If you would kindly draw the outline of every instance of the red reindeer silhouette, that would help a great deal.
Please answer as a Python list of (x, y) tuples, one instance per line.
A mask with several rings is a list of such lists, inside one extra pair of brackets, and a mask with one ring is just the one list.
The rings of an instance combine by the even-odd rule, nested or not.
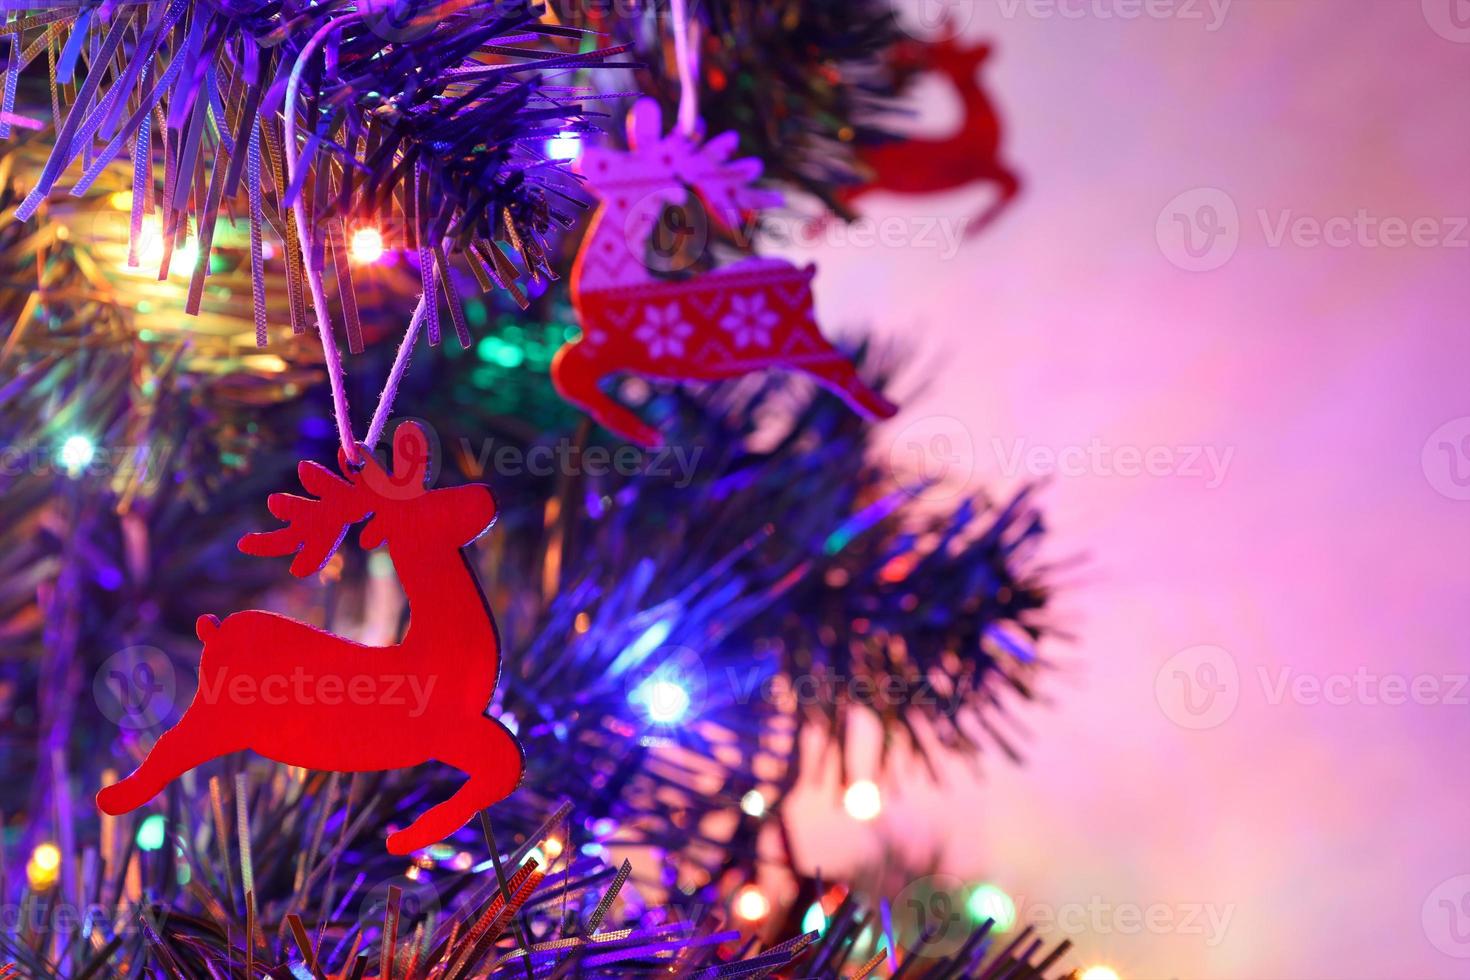
[(660, 433), (600, 390), (604, 378), (621, 371), (664, 380), (720, 380), (775, 366), (803, 370), (869, 417), (891, 417), (896, 407), (862, 382), (848, 359), (821, 336), (814, 315), (810, 283), (816, 268), (799, 269), (784, 260), (753, 258), (682, 280), (657, 279), (644, 260), (644, 249), (664, 208), (683, 203), (692, 187), (718, 223), (734, 231), (746, 211), (780, 204), (781, 195), (750, 187), (762, 171), (758, 159), (730, 159), (738, 142), (735, 133), (724, 133), (701, 145), (678, 132), (662, 135), (658, 104), (643, 98), (632, 107), (628, 123), (629, 152), (593, 147), (584, 151), (578, 166), (600, 201), (572, 270), (571, 295), (582, 325), (582, 337), (561, 347), (550, 370), (557, 390), (611, 430), (642, 445), (659, 445)]
[(285, 617), (255, 610), (199, 619), (196, 629), (203, 644), (198, 693), (178, 723), (161, 737), (136, 772), (97, 794), (100, 809), (118, 815), (142, 806), (182, 773), (223, 754), (248, 749), (285, 764), (312, 769), (353, 772), (398, 769), (437, 759), (466, 772), (470, 779), (451, 797), (388, 838), (388, 851), (403, 855), (448, 837), (480, 810), (507, 796), (519, 783), (524, 763), (518, 743), (500, 723), (484, 715), (500, 672), (498, 639), (492, 616), (463, 550), (489, 528), (497, 510), (488, 488), (480, 484), (428, 491), (428, 442), (418, 425), (404, 422), (395, 430), (392, 476), (367, 454), (360, 470), (339, 459), (344, 478), (313, 462), (299, 464), (301, 485), (316, 498), (271, 494), (268, 509), (288, 526), (241, 538), (240, 551), (259, 556), (295, 555), (290, 571), (299, 578), (317, 572), (337, 549), (350, 525), (366, 520), (358, 541), (365, 550), (385, 545), (408, 598), (412, 621), (399, 645), (368, 647)]
[[(999, 116), (978, 80), (978, 69), (992, 52), (989, 43), (966, 44), (949, 38), (927, 42), (909, 42), (895, 47), (890, 67), (902, 81), (922, 71), (933, 70), (948, 80), (961, 98), (964, 116), (958, 131), (944, 139), (902, 139), (860, 148), (858, 157), (874, 175), (869, 183), (844, 188), (838, 198), (847, 205), (870, 191), (886, 191), (902, 194), (935, 193), (981, 183), (995, 184), (997, 195), (992, 204), (965, 225), (967, 239), (979, 233), (1006, 209), (1022, 188), (1020, 179), (1000, 158), (1002, 127)], [(956, 26), (948, 22), (941, 28), (948, 35)]]

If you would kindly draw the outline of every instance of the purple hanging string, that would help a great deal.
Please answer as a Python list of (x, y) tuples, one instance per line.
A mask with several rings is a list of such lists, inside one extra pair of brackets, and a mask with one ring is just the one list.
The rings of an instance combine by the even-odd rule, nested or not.
[(380, 397), (368, 430), (365, 444), (370, 451), (375, 447), (389, 418), (402, 377), (405, 371), (428, 308), (430, 294), (422, 293), (418, 301)]
[[(349, 462), (360, 463), (360, 452), (352, 434), (341, 356), (334, 338), (321, 270), (308, 260), (303, 263), (315, 310), (318, 330), (326, 361), (333, 402), (333, 409), (342, 450)], [(321, 26), (306, 43), (299, 55), (289, 77), (285, 99), (285, 136), (283, 148), (288, 186), (297, 184), (296, 120), (302, 74), (311, 57), (332, 32), (360, 18), (362, 14), (350, 13), (333, 18)], [(308, 256), (312, 253), (313, 238), (308, 227), (304, 194), (297, 193), (292, 203), (295, 222), (304, 253)]]
[(672, 13), (675, 55), (680, 83), (680, 96), (678, 110), (678, 122), (680, 130), (687, 136), (695, 135), (698, 125), (698, 54), (697, 45), (691, 45), (691, 29), (685, 0), (673, 0)]

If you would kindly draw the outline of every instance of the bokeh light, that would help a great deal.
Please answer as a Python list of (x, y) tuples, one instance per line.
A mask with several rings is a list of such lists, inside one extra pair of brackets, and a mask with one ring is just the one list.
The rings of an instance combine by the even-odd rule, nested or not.
[(44, 891), (56, 883), (61, 862), (61, 855), (58, 847), (53, 842), (39, 844), (34, 850), (26, 869), (28, 883), (33, 890)]
[(1121, 980), (1119, 974), (1109, 966), (1103, 965), (1093, 965), (1085, 970), (1081, 976), (1081, 980)]
[(851, 784), (844, 794), (843, 803), (848, 814), (859, 821), (871, 821), (880, 814), (882, 807), (881, 794), (877, 785), (870, 780), (858, 780)]
[(737, 894), (734, 905), (735, 914), (740, 918), (747, 921), (753, 922), (763, 920), (770, 912), (770, 902), (757, 886), (751, 884), (743, 887)]
[(138, 848), (143, 851), (157, 851), (163, 846), (166, 836), (166, 818), (160, 814), (154, 814), (147, 817), (140, 823), (135, 838)]
[(747, 815), (758, 818), (764, 815), (766, 808), (766, 802), (762, 792), (753, 789), (746, 793), (740, 801), (741, 810)]
[(76, 477), (90, 465), (95, 458), (97, 448), (91, 438), (82, 434), (73, 434), (63, 441), (57, 453), (57, 461), (70, 476)]
[(807, 910), (802, 919), (801, 928), (803, 933), (820, 932), (825, 931), (827, 924), (827, 917), (820, 903), (815, 901)]
[(381, 259), (385, 250), (383, 238), (380, 230), (372, 226), (362, 226), (353, 231), (349, 246), (350, 256), (353, 263), (363, 265), (375, 263)]
[(581, 152), (581, 140), (577, 135), (564, 132), (545, 142), (545, 152), (548, 159), (558, 161), (568, 161), (577, 159)]
[(1016, 920), (1016, 908), (1013, 900), (1004, 890), (992, 884), (981, 884), (973, 889), (967, 901), (967, 909), (972, 919), (977, 923), (990, 919), (994, 920), (994, 930), (998, 932), (1008, 932), (1014, 927)]
[(637, 686), (629, 697), (630, 702), (641, 711), (648, 720), (657, 724), (666, 725), (676, 724), (684, 718), (690, 708), (691, 698), (685, 687), (674, 678), (666, 676), (652, 676)]

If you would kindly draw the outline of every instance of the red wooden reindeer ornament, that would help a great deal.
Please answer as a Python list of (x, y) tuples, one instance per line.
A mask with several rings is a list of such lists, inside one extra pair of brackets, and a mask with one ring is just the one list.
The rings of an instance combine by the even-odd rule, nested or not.
[(500, 672), (496, 625), (464, 550), (490, 527), (497, 511), (489, 489), (481, 484), (428, 490), (429, 440), (418, 424), (402, 423), (394, 433), (392, 475), (364, 451), (360, 469), (339, 458), (342, 478), (314, 462), (301, 462), (297, 473), (310, 498), (276, 493), (268, 499), (269, 511), (288, 526), (242, 537), (239, 550), (255, 556), (295, 556), (289, 570), (299, 578), (318, 572), (337, 549), (351, 525), (366, 520), (358, 541), (365, 550), (385, 545), (408, 598), (412, 620), (400, 644), (384, 648), (362, 645), (286, 617), (255, 610), (198, 619), (197, 632), (203, 644), (198, 693), (177, 724), (162, 735), (135, 773), (97, 793), (98, 807), (115, 816), (141, 807), (181, 774), (213, 758), (246, 748), (281, 763), (311, 769), (352, 772), (400, 769), (435, 760), (462, 770), (470, 777), (455, 794), (388, 838), (388, 851), (403, 855), (442, 840), (517, 787), (524, 767), (521, 748), (505, 727), (485, 714)]
[(581, 337), (562, 346), (552, 363), (551, 376), (558, 391), (616, 434), (650, 447), (661, 443), (660, 433), (602, 391), (601, 382), (622, 371), (663, 380), (721, 380), (772, 367), (803, 370), (869, 417), (887, 418), (896, 407), (861, 381), (849, 360), (822, 337), (814, 317), (811, 287), (815, 266), (800, 269), (781, 259), (751, 258), (683, 280), (656, 279), (642, 256), (663, 208), (685, 202), (690, 187), (699, 195), (716, 221), (733, 230), (746, 211), (780, 204), (781, 195), (750, 187), (762, 171), (758, 159), (730, 159), (739, 138), (726, 132), (701, 145), (679, 131), (663, 134), (657, 102), (644, 98), (633, 105), (628, 123), (629, 152), (595, 147), (584, 150), (578, 167), (600, 200), (573, 267), (570, 294), (582, 326)]
[[(849, 207), (855, 199), (874, 191), (910, 194), (936, 193), (979, 184), (994, 184), (997, 197), (978, 215), (968, 221), (963, 232), (967, 239), (979, 233), (1005, 210), (1021, 190), (1021, 180), (1001, 159), (1002, 124), (998, 114), (978, 79), (978, 69), (992, 52), (989, 43), (966, 44), (946, 36), (938, 41), (910, 42), (896, 46), (891, 61), (892, 70), (902, 79), (923, 71), (935, 71), (949, 82), (958, 94), (964, 111), (960, 129), (942, 139), (901, 139), (860, 148), (858, 158), (874, 176), (869, 183), (842, 188), (838, 198)], [(948, 21), (942, 27), (947, 36), (957, 28)]]

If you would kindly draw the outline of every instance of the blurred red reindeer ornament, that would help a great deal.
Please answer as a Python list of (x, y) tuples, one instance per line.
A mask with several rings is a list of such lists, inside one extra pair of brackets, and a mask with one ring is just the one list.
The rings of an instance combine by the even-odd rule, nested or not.
[(758, 159), (730, 159), (738, 142), (735, 133), (724, 133), (701, 144), (678, 131), (663, 135), (658, 104), (647, 97), (634, 104), (628, 120), (628, 153), (606, 148), (587, 148), (578, 165), (600, 200), (572, 269), (571, 296), (582, 326), (582, 337), (563, 345), (551, 365), (552, 380), (563, 397), (585, 408), (598, 422), (627, 439), (650, 447), (661, 442), (660, 433), (602, 391), (600, 385), (608, 376), (625, 372), (665, 380), (721, 380), (776, 366), (804, 371), (869, 417), (889, 418), (896, 408), (858, 377), (850, 361), (821, 335), (814, 316), (811, 283), (816, 267), (797, 268), (784, 260), (753, 257), (681, 280), (656, 278), (644, 258), (645, 248), (665, 208), (685, 202), (690, 188), (699, 195), (710, 215), (733, 232), (745, 212), (782, 203), (780, 194), (751, 187), (762, 171)]
[(849, 209), (855, 200), (875, 190), (906, 194), (936, 193), (979, 184), (994, 184), (997, 197), (978, 215), (968, 221), (964, 231), (966, 239), (979, 233), (1005, 210), (1021, 190), (1021, 179), (1001, 160), (1000, 148), (1002, 133), (1001, 119), (978, 79), (978, 70), (992, 52), (989, 43), (965, 44), (949, 36), (957, 27), (948, 21), (941, 28), (946, 37), (932, 42), (911, 41), (895, 46), (889, 65), (900, 81), (906, 81), (921, 72), (933, 71), (948, 81), (960, 98), (964, 115), (959, 130), (941, 139), (900, 139), (859, 148), (858, 158), (873, 175), (868, 183), (843, 188), (837, 197)]
[(470, 779), (449, 798), (388, 838), (388, 851), (404, 855), (446, 838), (484, 808), (512, 793), (522, 776), (523, 756), (513, 735), (485, 713), (499, 675), (498, 639), (491, 612), (463, 550), (489, 528), (497, 512), (489, 489), (481, 484), (429, 490), (429, 440), (417, 424), (403, 423), (394, 431), (392, 475), (364, 451), (360, 469), (339, 458), (342, 478), (314, 462), (301, 462), (298, 477), (312, 497), (272, 494), (268, 509), (288, 526), (242, 537), (239, 550), (255, 556), (295, 556), (289, 570), (299, 578), (318, 572), (336, 551), (351, 525), (366, 520), (358, 541), (365, 550), (385, 545), (408, 597), (412, 620), (400, 644), (386, 647), (368, 647), (283, 616), (255, 610), (198, 619), (197, 632), (203, 644), (196, 697), (176, 725), (162, 735), (134, 774), (98, 792), (97, 805), (108, 814), (120, 815), (142, 806), (183, 773), (211, 759), (246, 748), (284, 764), (313, 769), (350, 772), (401, 769), (435, 759), (466, 772)]

